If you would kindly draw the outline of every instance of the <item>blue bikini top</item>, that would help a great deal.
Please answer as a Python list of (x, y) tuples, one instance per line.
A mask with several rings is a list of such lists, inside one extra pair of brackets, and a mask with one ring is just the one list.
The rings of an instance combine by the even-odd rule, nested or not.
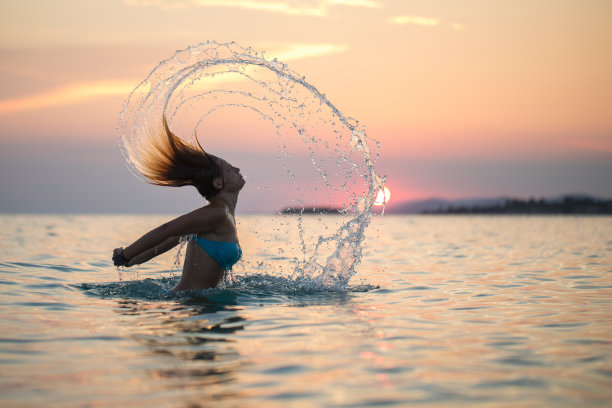
[(191, 236), (191, 238), (214, 260), (225, 270), (231, 270), (234, 264), (239, 261), (242, 255), (242, 251), (239, 244), (231, 242), (210, 240), (196, 236)]

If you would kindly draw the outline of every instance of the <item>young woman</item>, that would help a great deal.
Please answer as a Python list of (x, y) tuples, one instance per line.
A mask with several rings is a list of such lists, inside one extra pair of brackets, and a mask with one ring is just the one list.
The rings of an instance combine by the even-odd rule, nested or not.
[(137, 169), (154, 184), (168, 186), (194, 185), (197, 190), (210, 204), (168, 222), (150, 231), (127, 247), (114, 249), (113, 259), (114, 265), (128, 267), (143, 263), (179, 244), (181, 237), (188, 237), (187, 247), (182, 275), (178, 284), (172, 291), (179, 291), (211, 288), (216, 286), (222, 279), (226, 270), (230, 269), (240, 258), (242, 254), (238, 239), (234, 215), (239, 193), (245, 183), (239, 169), (232, 166), (224, 160), (206, 153), (200, 146), (194, 147), (175, 136), (170, 130), (164, 117), (162, 135), (152, 143), (153, 147), (145, 156)]

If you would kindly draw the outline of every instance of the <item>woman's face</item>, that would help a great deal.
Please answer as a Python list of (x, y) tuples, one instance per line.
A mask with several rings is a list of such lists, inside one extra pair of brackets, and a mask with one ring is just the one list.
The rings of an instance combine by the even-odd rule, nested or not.
[(238, 191), (243, 187), (245, 183), (244, 179), (240, 173), (240, 169), (233, 166), (223, 159), (217, 158), (217, 162), (220, 167), (222, 172), (223, 178), (224, 189), (229, 188), (233, 190)]

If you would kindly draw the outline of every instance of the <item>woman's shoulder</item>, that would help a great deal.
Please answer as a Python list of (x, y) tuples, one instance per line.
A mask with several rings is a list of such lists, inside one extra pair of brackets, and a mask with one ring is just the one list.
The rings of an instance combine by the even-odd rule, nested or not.
[(200, 208), (196, 210), (192, 213), (195, 217), (207, 223), (218, 224), (216, 225), (234, 224), (234, 219), (232, 214), (228, 208), (223, 206), (213, 206), (209, 205)]
[(192, 214), (203, 217), (220, 218), (227, 218), (231, 215), (229, 210), (227, 207), (210, 205), (209, 204), (193, 211)]
[(205, 206), (175, 219), (165, 224), (161, 227), (166, 229), (170, 235), (185, 235), (195, 233), (202, 233), (218, 231), (222, 231), (231, 226), (231, 215), (226, 208), (215, 206)]

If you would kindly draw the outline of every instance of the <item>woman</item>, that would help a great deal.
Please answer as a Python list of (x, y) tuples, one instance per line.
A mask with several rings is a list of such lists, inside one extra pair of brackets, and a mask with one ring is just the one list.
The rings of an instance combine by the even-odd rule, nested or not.
[(188, 241), (182, 276), (174, 292), (215, 287), (222, 279), (226, 270), (230, 269), (240, 258), (242, 254), (238, 239), (234, 215), (239, 193), (245, 183), (239, 169), (232, 166), (224, 160), (208, 154), (199, 146), (195, 147), (186, 143), (171, 132), (164, 116), (162, 130), (159, 138), (153, 138), (152, 149), (144, 155), (144, 159), (136, 168), (154, 184), (168, 186), (193, 185), (210, 204), (166, 223), (150, 231), (126, 248), (116, 248), (113, 253), (113, 261), (115, 265), (128, 267), (143, 263), (179, 244), (181, 237), (188, 236)]

